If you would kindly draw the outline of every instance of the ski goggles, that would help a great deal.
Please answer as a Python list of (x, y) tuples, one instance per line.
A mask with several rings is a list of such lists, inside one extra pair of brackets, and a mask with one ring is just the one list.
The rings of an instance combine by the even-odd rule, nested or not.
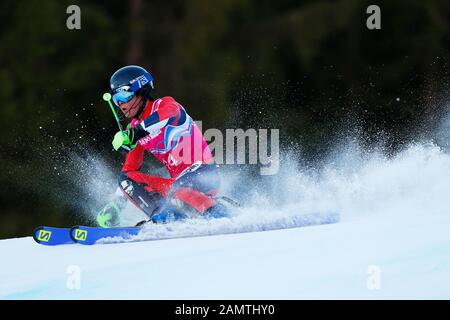
[(120, 106), (120, 103), (125, 103), (130, 101), (134, 97), (136, 92), (143, 87), (148, 84), (153, 88), (153, 77), (148, 73), (146, 73), (130, 81), (130, 85), (123, 85), (113, 90), (112, 98), (115, 105), (118, 107)]
[(130, 101), (135, 95), (135, 94), (136, 93), (131, 90), (131, 86), (123, 86), (116, 89), (112, 96), (112, 99), (115, 105), (118, 107), (120, 106), (120, 103), (126, 103)]

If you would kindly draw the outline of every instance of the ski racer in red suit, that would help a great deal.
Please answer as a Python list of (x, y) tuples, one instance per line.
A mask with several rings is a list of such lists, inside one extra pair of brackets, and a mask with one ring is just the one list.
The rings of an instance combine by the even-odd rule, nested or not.
[[(183, 106), (170, 96), (153, 99), (150, 94), (153, 87), (153, 78), (144, 68), (137, 66), (127, 66), (115, 71), (110, 80), (113, 102), (126, 118), (131, 120), (126, 130), (117, 132), (112, 145), (117, 150), (127, 151), (125, 162), (119, 176), (119, 187), (124, 196), (108, 204), (97, 216), (97, 221), (101, 227), (119, 226), (121, 213), (127, 199), (146, 213), (152, 222), (167, 222), (178, 219), (180, 213), (188, 216), (216, 214), (224, 208), (214, 199), (219, 187), (219, 177), (213, 156), (201, 132), (193, 120), (186, 112)], [(140, 171), (145, 151), (149, 152), (165, 165), (171, 178), (164, 178), (150, 175)]]

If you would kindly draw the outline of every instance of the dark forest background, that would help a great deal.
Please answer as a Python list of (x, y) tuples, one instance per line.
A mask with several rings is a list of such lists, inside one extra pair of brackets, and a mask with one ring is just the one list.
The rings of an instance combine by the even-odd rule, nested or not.
[[(281, 144), (296, 143), (307, 162), (320, 161), (339, 139), (356, 132), (367, 149), (382, 142), (388, 153), (394, 153), (413, 140), (425, 135), (444, 117), (450, 53), (450, 0), (410, 0), (378, 1), (349, 0), (331, 1), (254, 0), (124, 1), (2, 0), (0, 8), (0, 123), (3, 130), (0, 142), (0, 238), (29, 235), (37, 224), (71, 225), (81, 220), (83, 194), (72, 185), (70, 162), (77, 161), (73, 154), (101, 155), (114, 168), (119, 168), (121, 160), (111, 147), (111, 139), (116, 130), (115, 123), (101, 96), (108, 88), (109, 78), (113, 71), (126, 64), (140, 64), (155, 76), (155, 96), (171, 95), (182, 103), (195, 120), (203, 120), (203, 128), (280, 128)], [(66, 9), (71, 3), (81, 7), (81, 30), (68, 30)], [(381, 30), (368, 30), (366, 7), (376, 3), (381, 9)]]

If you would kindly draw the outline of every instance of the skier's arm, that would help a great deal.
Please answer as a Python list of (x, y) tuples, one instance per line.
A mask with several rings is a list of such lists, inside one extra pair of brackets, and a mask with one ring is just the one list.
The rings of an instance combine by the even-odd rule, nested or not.
[(135, 148), (129, 152), (127, 153), (126, 157), (125, 162), (122, 168), (122, 171), (139, 171), (140, 168), (143, 162), (144, 153), (144, 149), (141, 145), (137, 144)]

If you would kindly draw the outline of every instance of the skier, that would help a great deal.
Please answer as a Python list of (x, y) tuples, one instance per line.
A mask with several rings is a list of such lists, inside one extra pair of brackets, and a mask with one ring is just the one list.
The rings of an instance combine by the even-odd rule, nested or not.
[[(182, 106), (170, 96), (154, 99), (151, 95), (153, 87), (153, 76), (142, 67), (131, 65), (119, 69), (111, 76), (110, 87), (113, 101), (118, 110), (130, 121), (126, 130), (116, 133), (113, 142), (114, 149), (128, 152), (118, 180), (120, 197), (116, 192), (117, 197), (103, 208), (97, 216), (97, 223), (103, 227), (119, 226), (120, 216), (127, 199), (147, 214), (151, 221), (164, 223), (183, 217), (196, 215), (211, 216), (223, 214), (224, 208), (214, 197), (218, 191), (220, 182), (217, 167), (211, 152), (200, 130)], [(140, 170), (143, 160), (145, 149), (165, 165), (171, 178), (166, 178), (149, 175)]]

